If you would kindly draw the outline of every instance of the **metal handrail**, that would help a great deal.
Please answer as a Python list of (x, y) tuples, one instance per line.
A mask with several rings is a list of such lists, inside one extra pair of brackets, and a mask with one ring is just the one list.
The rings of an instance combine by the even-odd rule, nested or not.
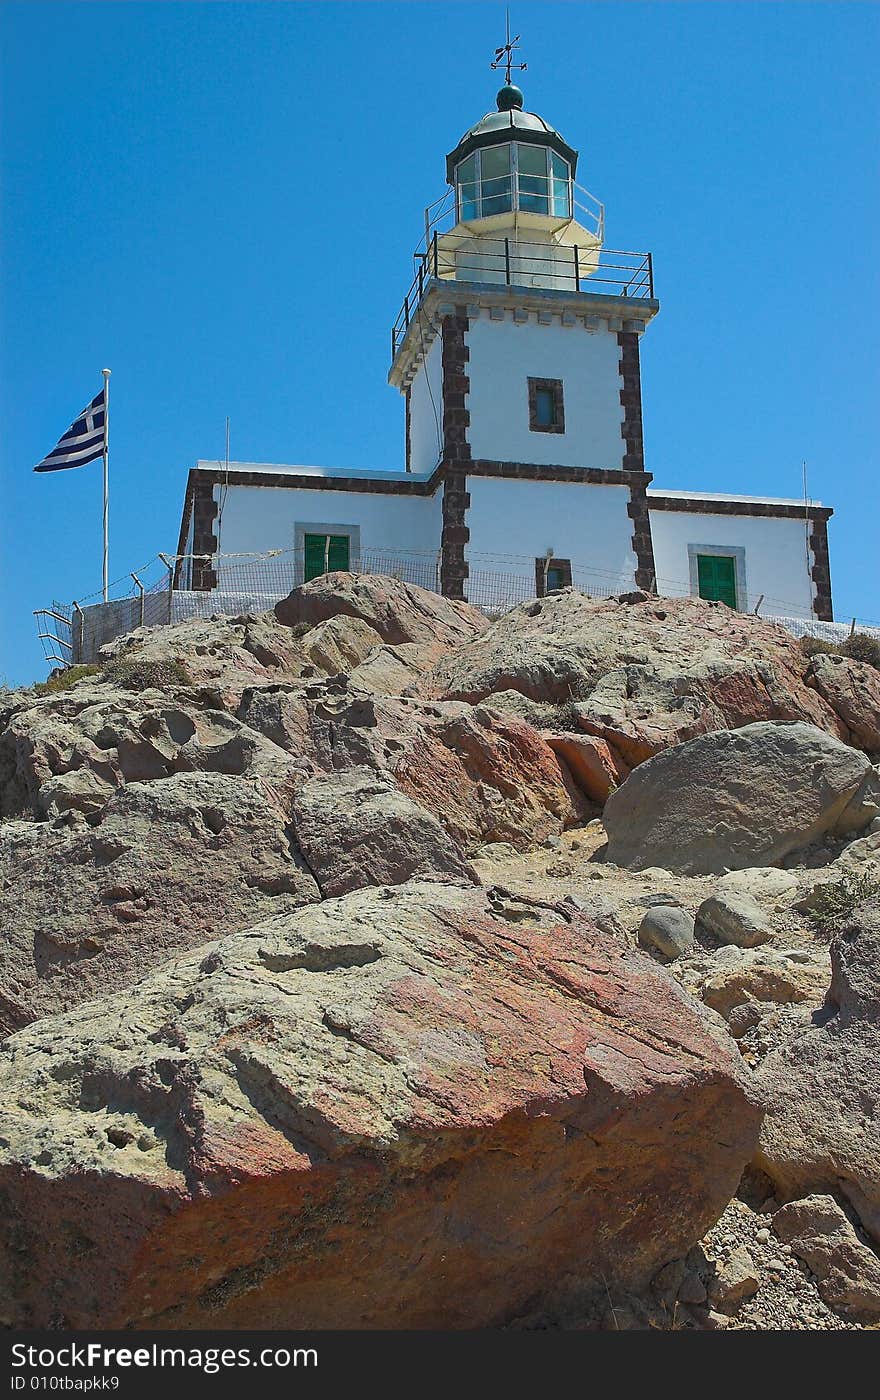
[[(429, 283), (435, 280), (470, 280), (457, 276), (461, 270), (485, 274), (503, 274), (503, 285), (532, 285), (517, 282), (516, 260), (526, 261), (533, 273), (536, 264), (557, 282), (564, 278), (571, 290), (581, 292), (583, 283), (624, 299), (654, 299), (653, 254), (600, 248), (591, 253), (587, 269), (583, 268), (583, 255), (577, 244), (568, 245), (512, 239), (508, 236), (474, 238), (451, 252), (440, 247), (435, 226), (427, 251), (417, 253), (415, 275), (391, 330), (391, 349), (393, 361)], [(441, 274), (452, 270), (455, 276), (441, 279)], [(477, 258), (478, 262), (469, 269), (468, 258)], [(570, 262), (566, 264), (565, 249), (570, 251)]]

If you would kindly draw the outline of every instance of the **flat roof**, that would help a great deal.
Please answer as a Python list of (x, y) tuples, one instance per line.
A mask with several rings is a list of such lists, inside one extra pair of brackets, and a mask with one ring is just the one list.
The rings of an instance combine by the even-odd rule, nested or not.
[[(433, 471), (424, 473), (408, 472), (401, 470), (389, 471), (353, 468), (344, 468), (299, 464), (287, 464), (229, 461), (228, 466), (230, 473), (258, 473), (270, 475), (296, 475), (343, 479), (367, 479), (387, 481), (426, 481), (433, 475)], [(204, 470), (214, 473), (225, 471), (227, 465), (224, 459), (199, 459), (194, 470)]]
[(795, 506), (822, 507), (822, 502), (812, 498), (782, 498), (766, 496), (756, 496), (736, 494), (665, 489), (651, 485), (647, 490), (647, 496), (712, 501), (733, 501), (749, 503)]

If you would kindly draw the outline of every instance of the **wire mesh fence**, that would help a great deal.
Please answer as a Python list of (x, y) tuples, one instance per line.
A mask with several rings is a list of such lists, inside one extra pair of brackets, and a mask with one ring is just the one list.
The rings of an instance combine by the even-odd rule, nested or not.
[[(101, 595), (36, 610), (37, 628), (47, 662), (52, 666), (91, 663), (98, 659), (101, 648), (125, 633), (191, 619), (239, 615), (269, 610), (306, 579), (303, 549), (206, 556), (157, 556), (146, 565), (115, 581), (106, 602)], [(466, 587), (468, 602), (494, 616), (537, 596), (536, 560), (517, 556), (476, 556), (471, 557)], [(352, 572), (388, 576), (436, 592), (441, 592), (440, 552), (417, 553), (389, 549), (363, 550), (349, 562)], [(785, 601), (761, 596), (748, 600), (749, 611), (758, 611), (765, 620), (778, 622), (796, 637), (810, 636), (830, 642), (843, 642), (854, 630), (880, 639), (880, 622), (823, 622)], [(632, 574), (617, 575), (572, 564), (571, 586), (597, 599), (633, 590)], [(690, 585), (678, 580), (658, 579), (657, 590), (661, 596), (690, 596)]]

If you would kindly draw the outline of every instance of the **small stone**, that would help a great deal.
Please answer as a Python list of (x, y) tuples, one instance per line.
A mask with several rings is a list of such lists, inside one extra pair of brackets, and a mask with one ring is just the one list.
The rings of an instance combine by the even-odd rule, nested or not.
[(710, 1296), (713, 1303), (719, 1307), (732, 1311), (758, 1291), (760, 1281), (752, 1258), (744, 1247), (738, 1246), (732, 1253), (712, 1282), (710, 1288)]
[(773, 930), (760, 906), (752, 895), (744, 892), (723, 890), (719, 885), (717, 892), (702, 902), (697, 911), (697, 922), (706, 929), (722, 944), (732, 944), (741, 948), (751, 948), (766, 942), (773, 936)]
[(638, 939), (641, 946), (657, 950), (670, 960), (674, 960), (690, 949), (694, 942), (694, 917), (680, 907), (663, 904), (648, 909), (639, 926)]
[(771, 1233), (769, 1229), (763, 1226), (757, 1233), (756, 1238), (758, 1242), (764, 1244), (769, 1243), (771, 1237)]

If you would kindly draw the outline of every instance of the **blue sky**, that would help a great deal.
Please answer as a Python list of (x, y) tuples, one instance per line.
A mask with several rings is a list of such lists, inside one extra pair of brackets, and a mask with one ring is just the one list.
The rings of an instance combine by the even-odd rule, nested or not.
[[(389, 327), (407, 287), (424, 206), (444, 191), (444, 155), (493, 102), (498, 81), (487, 65), (505, 27), (500, 3), (38, 3), (0, 6), (2, 125), (2, 586), (0, 677), (15, 685), (46, 675), (30, 611), (54, 599), (82, 598), (100, 588), (100, 465), (41, 477), (30, 470), (99, 387), (101, 367), (112, 367), (111, 578), (175, 547), (187, 470), (197, 458), (223, 455), (225, 415), (230, 415), (233, 459), (402, 468), (403, 402), (386, 383)], [(830, 538), (836, 616), (878, 619), (878, 357), (876, 353), (880, 8), (860, 3), (518, 3), (512, 15), (530, 68), (522, 80), (528, 107), (541, 113), (580, 151), (579, 179), (606, 203), (610, 246), (653, 250), (661, 311), (642, 345), (646, 454), (656, 485), (798, 497), (806, 457), (811, 494), (835, 506)]]

